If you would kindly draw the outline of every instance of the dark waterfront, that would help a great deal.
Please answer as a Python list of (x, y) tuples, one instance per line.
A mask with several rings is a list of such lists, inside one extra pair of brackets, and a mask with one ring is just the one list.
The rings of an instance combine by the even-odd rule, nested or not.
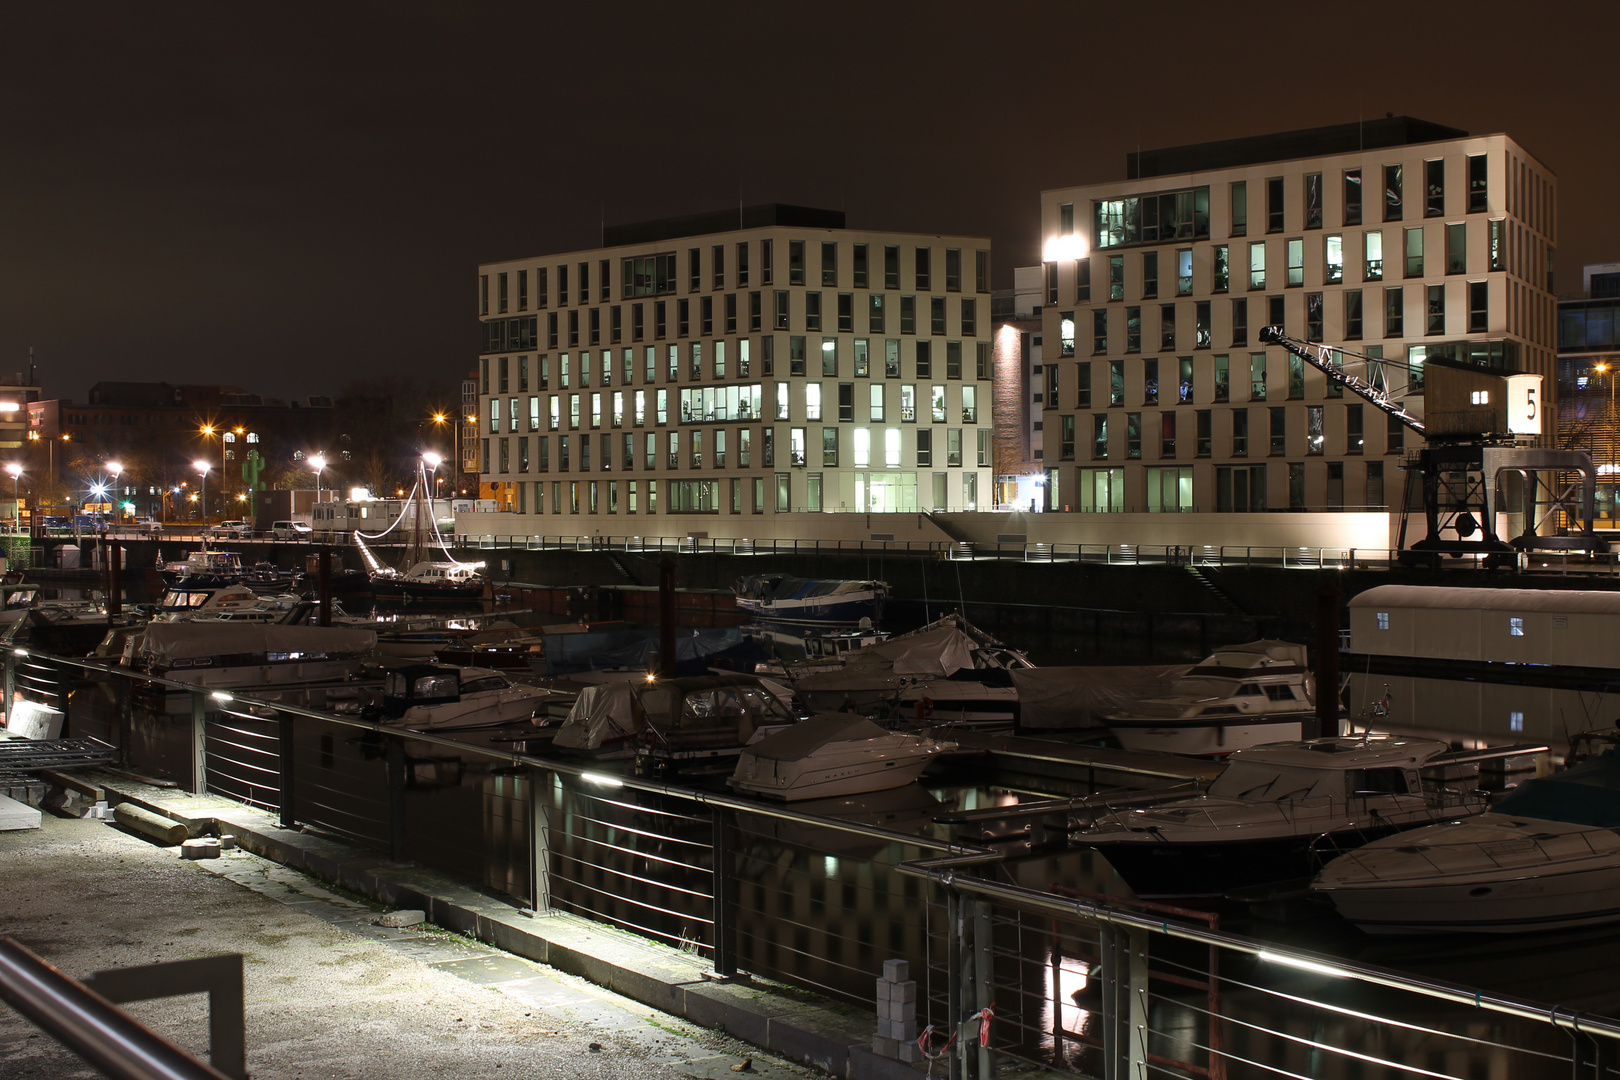
[[(397, 806), (415, 859), (526, 905), (532, 876), (528, 802), (538, 798), (551, 817), (552, 904), (685, 949), (702, 940), (711, 917), (700, 853), (708, 840), (709, 823), (682, 802), (624, 796), (553, 777), (541, 791), (527, 770), (505, 767), (480, 754), (405, 740), (405, 788)], [(874, 971), (890, 956), (911, 960), (924, 992), (937, 998), (945, 937), (945, 910), (930, 886), (895, 869), (928, 850), (741, 815), (735, 823), (739, 967), (859, 1002), (869, 999)], [(1601, 1015), (1620, 1013), (1620, 928), (1502, 937), (1368, 938), (1329, 908), (1296, 900), (1258, 906), (1187, 901), (1218, 914), (1220, 929), (1299, 949)], [(1016, 832), (962, 834), (934, 820), (942, 815), (1077, 793), (1069, 784), (960, 766), (899, 792), (798, 808), (922, 838), (992, 840), (1007, 854), (994, 876), (1037, 890), (1060, 888), (1124, 897), (1131, 893), (1100, 855), (1088, 850), (1035, 850)], [(1087, 1007), (1095, 938), (1039, 920), (1015, 917), (998, 923), (999, 981), (1017, 986), (1020, 1001), (1002, 1007), (1020, 1053), (1090, 1067), (1082, 1038), (1096, 1014)], [(373, 848), (388, 848), (390, 797), (383, 740), (337, 724), (302, 726), (296, 744), (301, 819)], [(1195, 661), (1203, 655), (1200, 641), (1176, 637), (1031, 633), (1002, 630), (1002, 639), (1040, 662), (1108, 664)], [(143, 715), (102, 686), (74, 700), (75, 732), (112, 738), (124, 724), (134, 763), (184, 760), (188, 727), (180, 721)], [(253, 780), (256, 768), (268, 775), (277, 725), (273, 719), (229, 712), (210, 719), (210, 737), (237, 748), (231, 761), (210, 762), (209, 789), (272, 809), (278, 794)], [(1382, 992), (1239, 960), (1221, 970), (1268, 992), (1229, 992), (1224, 1007), (1231, 1016), (1258, 1009), (1275, 1023), (1279, 1008), (1269, 992), (1280, 988), (1383, 1016), (1398, 1008)], [(1184, 1033), (1190, 1046), (1203, 1038), (1199, 994), (1171, 987), (1157, 998), (1154, 1030)], [(1196, 978), (1203, 956), (1199, 950), (1169, 949), (1155, 959)], [(1425, 1024), (1463, 1027), (1470, 1011), (1431, 1003)], [(903, 605), (888, 626), (898, 632), (922, 621)], [(1383, 1049), (1395, 1059), (1416, 1060), (1417, 1047), (1394, 1042)], [(153, 599), (137, 586), (125, 591), (129, 603)], [(365, 614), (371, 605), (350, 603), (351, 614)], [(928, 614), (938, 617), (948, 605), (930, 603)]]

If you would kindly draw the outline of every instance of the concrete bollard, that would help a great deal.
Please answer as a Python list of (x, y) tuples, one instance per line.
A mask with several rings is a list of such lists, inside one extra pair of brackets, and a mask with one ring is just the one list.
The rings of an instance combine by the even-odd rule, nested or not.
[(187, 839), (189, 832), (188, 826), (130, 803), (120, 803), (113, 809), (113, 819), (125, 827), (159, 841), (168, 846), (178, 845)]

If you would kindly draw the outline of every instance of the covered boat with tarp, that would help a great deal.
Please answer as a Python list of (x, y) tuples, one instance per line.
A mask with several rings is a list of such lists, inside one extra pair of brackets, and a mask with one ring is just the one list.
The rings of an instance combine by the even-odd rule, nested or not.
[(875, 580), (806, 579), (779, 574), (762, 574), (743, 577), (735, 586), (738, 607), (762, 620), (777, 622), (829, 625), (879, 625), (888, 593), (888, 583)]
[(817, 715), (746, 746), (728, 783), (738, 791), (791, 801), (849, 796), (898, 787), (915, 781), (931, 761), (953, 746), (928, 737), (890, 732), (868, 719), (848, 712)]
[(1008, 723), (1017, 718), (1019, 697), (1012, 675), (1015, 670), (1033, 666), (1024, 654), (1001, 643), (958, 616), (948, 616), (925, 627), (855, 653), (837, 670), (785, 668), (796, 692), (809, 710), (824, 712), (853, 711), (872, 716), (910, 718), (938, 723)]

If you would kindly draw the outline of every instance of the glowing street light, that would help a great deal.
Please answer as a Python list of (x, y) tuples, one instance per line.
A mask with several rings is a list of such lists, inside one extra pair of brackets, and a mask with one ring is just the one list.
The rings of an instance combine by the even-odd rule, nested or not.
[(316, 502), (321, 501), (321, 479), (326, 463), (324, 455), (317, 454), (308, 459), (309, 465), (316, 471), (317, 483), (317, 487)]
[(200, 496), (200, 520), (205, 523), (207, 518), (206, 489), (206, 478), (212, 466), (209, 462), (202, 460), (193, 461), (193, 466), (201, 475)]
[(422, 462), (432, 470), (432, 478), (427, 490), (431, 520), (436, 523), (436, 509), (434, 504), (435, 488), (437, 481), (436, 472), (443, 459), (440, 455), (435, 452), (429, 451), (422, 454)]

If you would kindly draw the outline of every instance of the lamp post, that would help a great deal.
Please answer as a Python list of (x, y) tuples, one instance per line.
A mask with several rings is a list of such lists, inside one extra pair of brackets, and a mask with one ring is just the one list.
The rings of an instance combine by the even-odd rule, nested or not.
[(24, 470), (18, 462), (12, 462), (5, 465), (5, 470), (12, 478), (14, 482), (14, 528), (20, 532), (20, 476)]
[(115, 523), (121, 520), (122, 515), (121, 504), (122, 493), (119, 482), (123, 468), (122, 464), (116, 461), (106, 462), (105, 467), (110, 477), (109, 488), (112, 494), (112, 511)]
[(437, 469), (444, 459), (435, 452), (429, 451), (422, 454), (422, 463), (431, 468), (431, 475), (426, 494), (429, 502), (430, 516), (431, 521), (436, 525), (436, 509), (434, 504), (436, 477)]
[(204, 460), (193, 461), (193, 467), (197, 469), (201, 477), (200, 490), (200, 523), (205, 525), (207, 518), (206, 489), (206, 478), (211, 468), (211, 464)]
[(317, 482), (316, 493), (316, 502), (321, 502), (321, 478), (326, 464), (326, 460), (323, 455), (317, 454), (308, 459), (309, 465), (315, 470)]

